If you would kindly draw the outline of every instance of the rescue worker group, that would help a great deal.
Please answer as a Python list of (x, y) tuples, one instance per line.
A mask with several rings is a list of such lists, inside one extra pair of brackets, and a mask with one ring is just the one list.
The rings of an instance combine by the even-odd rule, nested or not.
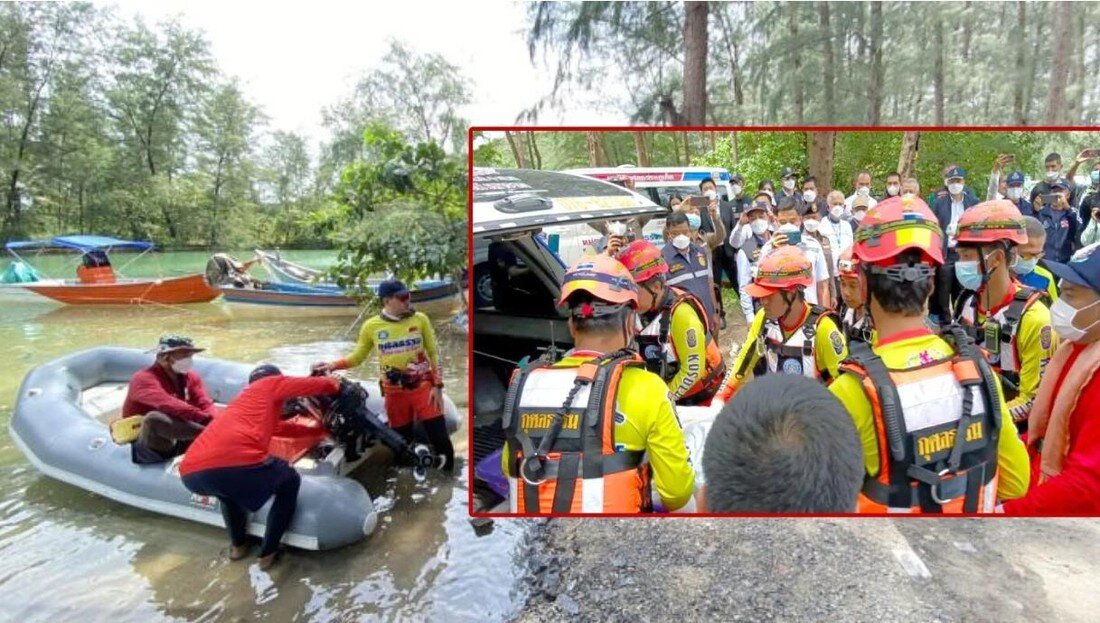
[[(663, 249), (641, 239), (639, 222), (606, 227), (606, 237), (566, 270), (558, 303), (567, 311), (574, 347), (559, 361), (540, 360), (518, 367), (511, 377), (502, 423), (506, 440), (502, 460), (512, 514), (629, 514), (651, 512), (763, 513), (928, 513), (1095, 514), (1100, 511), (1100, 381), (1100, 256), (1094, 243), (1056, 262), (1043, 256), (1045, 228), (1014, 199), (962, 200), (961, 169), (945, 170), (945, 190), (932, 207), (897, 178), (888, 196), (876, 202), (861, 188), (849, 199), (834, 191), (823, 206), (785, 189), (778, 202), (769, 188), (744, 203), (732, 221), (719, 213), (711, 180), (700, 184), (703, 203), (685, 199), (666, 217)], [(710, 270), (718, 249), (699, 228), (701, 211), (727, 227), (719, 242), (734, 249), (748, 331), (741, 346), (720, 343), (721, 296)], [(701, 465), (693, 465), (688, 419), (709, 412)], [(732, 176), (739, 202), (740, 177)]]

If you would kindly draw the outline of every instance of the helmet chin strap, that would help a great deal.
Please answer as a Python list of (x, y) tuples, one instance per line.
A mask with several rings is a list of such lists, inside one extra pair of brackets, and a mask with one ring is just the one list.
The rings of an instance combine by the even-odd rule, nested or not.
[(797, 293), (785, 291), (780, 290), (781, 299), (786, 303), (786, 307), (783, 313), (780, 317), (780, 321), (785, 320), (791, 311), (794, 303), (797, 298)]

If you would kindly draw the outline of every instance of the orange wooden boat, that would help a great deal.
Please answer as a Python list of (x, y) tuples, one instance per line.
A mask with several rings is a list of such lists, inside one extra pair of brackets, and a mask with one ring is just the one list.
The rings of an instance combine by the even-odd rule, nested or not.
[(81, 252), (81, 265), (77, 267), (77, 280), (64, 280), (52, 279), (5, 285), (5, 290), (22, 290), (63, 304), (102, 305), (179, 304), (208, 302), (220, 295), (220, 291), (209, 286), (202, 273), (173, 277), (147, 278), (125, 278), (117, 276), (107, 256), (110, 249), (123, 249), (147, 252), (154, 247), (150, 242), (128, 241), (105, 237), (80, 235), (76, 236), (61, 236), (50, 239), (6, 243), (5, 248), (18, 259), (17, 251), (30, 249), (39, 251), (63, 249)]

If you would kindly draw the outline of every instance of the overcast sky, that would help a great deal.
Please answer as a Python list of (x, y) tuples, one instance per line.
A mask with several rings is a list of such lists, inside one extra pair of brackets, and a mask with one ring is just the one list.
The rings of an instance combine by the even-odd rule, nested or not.
[[(523, 33), (525, 7), (519, 3), (498, 1), (481, 3), (412, 1), (356, 3), (315, 0), (283, 4), (233, 1), (127, 0), (113, 2), (122, 17), (139, 13), (150, 25), (178, 15), (184, 24), (205, 32), (221, 71), (239, 77), (246, 94), (269, 115), (271, 128), (304, 133), (316, 142), (326, 137), (321, 124), (321, 109), (350, 93), (357, 78), (379, 62), (387, 51), (389, 38), (398, 39), (420, 53), (439, 53), (462, 70), (474, 85), (474, 102), (463, 112), (475, 125), (512, 124), (517, 114), (548, 93), (552, 85), (552, 70), (531, 65)], [(625, 124), (627, 120), (619, 111), (596, 108), (583, 93), (569, 99), (568, 111), (544, 113), (539, 124)]]

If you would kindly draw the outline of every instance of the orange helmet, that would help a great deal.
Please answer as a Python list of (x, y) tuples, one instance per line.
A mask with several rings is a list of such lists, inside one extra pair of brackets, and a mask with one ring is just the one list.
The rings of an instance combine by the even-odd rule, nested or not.
[(1004, 240), (1019, 244), (1026, 244), (1028, 240), (1025, 221), (1017, 206), (1010, 200), (990, 200), (978, 204), (964, 211), (958, 222), (956, 239), (959, 244), (979, 244), (992, 243)]
[(645, 282), (656, 275), (669, 273), (669, 269), (659, 249), (651, 243), (643, 240), (638, 240), (631, 243), (620, 251), (616, 257), (631, 273), (636, 284)]
[(856, 231), (853, 254), (861, 261), (876, 264), (893, 264), (887, 261), (910, 249), (920, 250), (926, 262), (940, 265), (944, 264), (943, 245), (943, 233), (936, 217), (924, 201), (915, 196), (888, 198), (869, 210)]
[(813, 285), (812, 264), (800, 248), (793, 246), (785, 246), (773, 251), (760, 261), (756, 277), (752, 283), (745, 286), (745, 292), (754, 298), (761, 299), (783, 290), (789, 291)]
[(597, 299), (616, 306), (625, 305), (637, 308), (638, 302), (637, 287), (630, 273), (619, 261), (604, 254), (584, 256), (568, 269), (563, 280), (561, 297), (558, 302), (559, 306), (566, 304), (571, 296), (578, 292), (587, 292)]
[(853, 250), (853, 246), (847, 246), (841, 253), (838, 259), (839, 276), (844, 277), (859, 277), (859, 267), (860, 263), (858, 258), (854, 256)]

